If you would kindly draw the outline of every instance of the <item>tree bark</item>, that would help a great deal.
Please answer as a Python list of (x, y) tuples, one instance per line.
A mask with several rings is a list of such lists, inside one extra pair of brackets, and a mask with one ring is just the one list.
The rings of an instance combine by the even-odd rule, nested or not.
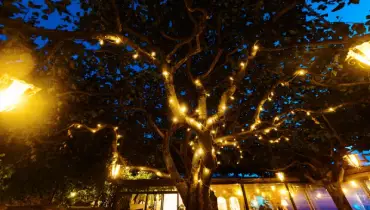
[(340, 183), (334, 183), (327, 186), (326, 187), (336, 206), (339, 210), (350, 210), (352, 209), (341, 188)]

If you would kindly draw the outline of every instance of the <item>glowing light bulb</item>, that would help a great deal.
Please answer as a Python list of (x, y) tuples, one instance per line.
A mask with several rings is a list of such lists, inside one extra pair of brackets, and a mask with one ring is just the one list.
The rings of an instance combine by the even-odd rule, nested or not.
[(334, 112), (335, 110), (335, 109), (331, 107), (327, 110), (330, 112)]
[(355, 188), (359, 187), (358, 186), (357, 182), (352, 180), (353, 181), (350, 181), (351, 186)]
[(284, 138), (286, 139), (284, 140), (289, 141), (289, 138), (287, 137)]
[(91, 130), (92, 133), (96, 133), (96, 130), (94, 129)]
[(240, 65), (243, 69), (245, 67), (245, 63), (243, 62), (241, 62)]
[(198, 148), (197, 153), (199, 155), (203, 155), (204, 153), (203, 149), (202, 148)]
[(192, 130), (189, 128), (187, 128), (188, 133), (190, 131)]
[(192, 141), (190, 141), (189, 144), (191, 146), (195, 143)]
[(217, 161), (217, 164), (220, 165), (222, 163), (219, 161)]
[(304, 76), (307, 72), (306, 70), (302, 69), (301, 69), (297, 71), (296, 72), (295, 74), (300, 76)]
[(259, 50), (259, 46), (258, 45), (254, 45), (253, 48), (254, 52), (255, 51)]
[(229, 78), (232, 82), (234, 79), (233, 77), (229, 77)]
[(118, 134), (117, 137), (118, 139), (122, 137), (123, 136)]
[(278, 121), (279, 119), (279, 117), (275, 117), (274, 120), (274, 121)]
[(121, 43), (121, 39), (118, 37), (117, 36), (115, 40), (116, 44), (117, 44)]
[(312, 114), (309, 112), (310, 111), (306, 112), (307, 116), (310, 116)]
[(137, 59), (139, 56), (138, 52), (137, 54), (136, 52), (132, 57), (134, 58), (132, 59)]
[(272, 185), (274, 186), (271, 186), (272, 191), (275, 191), (276, 190), (276, 186)]
[(266, 129), (265, 128), (264, 133), (268, 133), (272, 130), (270, 129)]
[(79, 124), (75, 126), (78, 128), (81, 128), (81, 125)]
[(205, 174), (209, 174), (210, 172), (211, 171), (207, 168), (204, 168), (204, 172)]
[(322, 196), (322, 195), (319, 191), (316, 195), (317, 198), (321, 198)]
[(284, 199), (281, 200), (281, 205), (285, 207), (287, 207), (289, 205), (287, 201)]
[(279, 192), (281, 193), (279, 194), (285, 195), (289, 192), (285, 189), (281, 189)]
[(77, 194), (76, 192), (71, 192), (70, 195), (71, 198), (75, 197)]
[(244, 130), (246, 129), (241, 129), (242, 132), (246, 131)]
[(196, 86), (201, 86), (202, 85), (199, 79), (196, 79), (194, 82)]
[(156, 172), (156, 175), (160, 177), (161, 175), (162, 177), (162, 173), (160, 172)]
[(285, 179), (285, 177), (283, 172), (279, 172), (277, 173), (276, 174), (277, 177), (282, 183)]
[(259, 110), (262, 111), (264, 110), (263, 107), (260, 107)]
[(223, 105), (222, 108), (223, 112), (224, 111), (227, 109), (226, 105)]
[(99, 42), (100, 45), (104, 45), (104, 40), (100, 39)]
[(151, 56), (154, 57), (156, 56), (156, 52), (152, 51), (154, 52), (151, 52)]
[(114, 127), (114, 131), (117, 131), (119, 128), (120, 127)]
[(345, 194), (346, 193), (349, 191), (347, 189), (343, 187), (342, 190)]
[(184, 105), (180, 107), (180, 112), (183, 113), (183, 114), (187, 112), (187, 107)]
[(232, 96), (230, 96), (230, 99), (232, 100), (236, 99)]
[(177, 117), (173, 117), (173, 122), (176, 123), (178, 122), (178, 118)]
[(216, 131), (215, 130), (211, 130), (211, 134), (216, 134)]
[(169, 102), (171, 105), (174, 101), (174, 99), (170, 98), (169, 101)]
[(167, 78), (169, 74), (169, 72), (165, 70), (162, 72), (162, 73), (165, 78)]

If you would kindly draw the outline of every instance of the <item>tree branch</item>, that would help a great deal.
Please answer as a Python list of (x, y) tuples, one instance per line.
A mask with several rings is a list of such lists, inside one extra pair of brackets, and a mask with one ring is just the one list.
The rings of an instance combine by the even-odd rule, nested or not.
[(121, 40), (122, 44), (126, 44), (145, 56), (148, 60), (152, 61), (155, 65), (159, 66), (160, 65), (159, 61), (152, 57), (152, 55), (140, 47), (128, 38), (120, 34), (108, 33), (103, 32), (99, 33), (93, 32), (94, 33), (89, 32), (75, 31), (68, 31), (50, 30), (41, 28), (37, 28), (24, 23), (22, 21), (10, 19), (8, 18), (0, 17), (0, 23), (5, 25), (3, 30), (12, 29), (26, 33), (30, 34), (35, 34), (48, 37), (49, 39), (60, 40), (76, 40), (83, 39), (81, 40), (99, 39), (97, 40), (104, 39), (107, 37), (115, 37)]
[(272, 22), (274, 23), (281, 17), (292, 9), (297, 5), (297, 3), (295, 0), (294, 2), (290, 4), (283, 9), (274, 17)]
[(119, 12), (119, 11), (116, 4), (116, 0), (111, 0), (112, 5), (116, 16), (116, 20), (117, 30), (118, 32), (122, 32), (122, 26), (120, 17)]
[(199, 77), (202, 79), (203, 79), (209, 76), (210, 73), (212, 72), (220, 58), (223, 52), (223, 49), (218, 49), (218, 52), (211, 65), (209, 69), (206, 73)]
[(366, 85), (370, 85), (370, 82), (360, 82), (348, 83), (332, 84), (326, 84), (318, 82), (314, 80), (311, 80), (311, 83), (317, 86), (325, 87), (330, 88), (339, 88), (348, 87), (357, 86)]

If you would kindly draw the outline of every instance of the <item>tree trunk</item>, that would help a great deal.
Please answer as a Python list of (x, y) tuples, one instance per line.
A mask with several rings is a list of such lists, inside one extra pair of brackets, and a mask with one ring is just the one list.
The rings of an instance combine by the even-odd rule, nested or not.
[(201, 210), (199, 209), (206, 210), (217, 210), (217, 199), (215, 195), (209, 188), (205, 187), (203, 187), (200, 185), (194, 184), (190, 189), (187, 199), (186, 205), (185, 205), (187, 210)]
[(345, 196), (339, 183), (334, 183), (329, 185), (325, 188), (327, 189), (335, 204), (339, 210), (350, 210), (352, 209), (348, 201)]

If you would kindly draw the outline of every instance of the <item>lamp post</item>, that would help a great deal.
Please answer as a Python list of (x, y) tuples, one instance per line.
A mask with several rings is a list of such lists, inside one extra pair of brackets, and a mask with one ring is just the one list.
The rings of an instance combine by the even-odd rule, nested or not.
[(9, 76), (5, 74), (5, 75), (1, 76), (0, 79), (0, 113), (3, 112), (7, 112), (12, 110), (16, 108), (16, 106), (20, 104), (24, 99), (35, 94), (42, 89), (36, 87), (33, 85), (26, 82)]
[(355, 60), (355, 61), (360, 63), (360, 66), (364, 68), (363, 64), (370, 68), (370, 41), (369, 41), (358, 45), (350, 49), (347, 55), (347, 60), (350, 62)]

